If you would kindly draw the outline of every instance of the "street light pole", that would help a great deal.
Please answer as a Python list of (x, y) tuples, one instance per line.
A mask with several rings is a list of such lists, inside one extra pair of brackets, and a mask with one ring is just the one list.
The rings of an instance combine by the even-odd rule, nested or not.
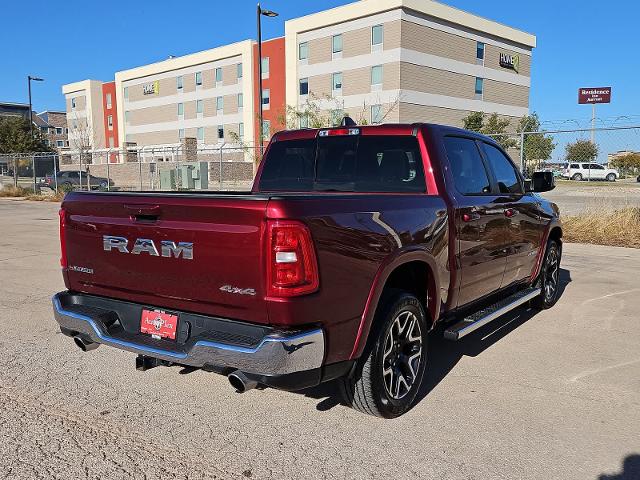
[(257, 5), (257, 29), (258, 51), (258, 68), (259, 96), (259, 141), (261, 154), (263, 147), (263, 91), (262, 68), (262, 45), (261, 22), (261, 16), (276, 17), (278, 13), (266, 9), (262, 9), (259, 2)]
[(32, 106), (31, 85), (31, 81), (43, 81), (43, 79), (38, 77), (33, 77), (29, 75), (28, 76), (28, 85), (29, 107), (29, 118), (30, 134), (32, 138), (33, 136), (33, 129), (32, 110)]

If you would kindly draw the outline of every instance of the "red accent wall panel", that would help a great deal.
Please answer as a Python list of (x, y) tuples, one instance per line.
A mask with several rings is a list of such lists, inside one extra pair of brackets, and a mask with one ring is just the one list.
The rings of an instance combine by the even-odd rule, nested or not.
[[(263, 90), (270, 90), (270, 102), (269, 109), (263, 112), (264, 120), (270, 121), (270, 135), (287, 127), (282, 120), (284, 116), (286, 103), (285, 96), (285, 38), (277, 38), (262, 42), (262, 58), (269, 57), (269, 77), (263, 79)], [(254, 64), (253, 68), (254, 88), (254, 105), (256, 114), (255, 125), (255, 145), (260, 145), (259, 136), (260, 130), (258, 121), (259, 103), (261, 100), (258, 76), (258, 49), (257, 44), (254, 47)]]

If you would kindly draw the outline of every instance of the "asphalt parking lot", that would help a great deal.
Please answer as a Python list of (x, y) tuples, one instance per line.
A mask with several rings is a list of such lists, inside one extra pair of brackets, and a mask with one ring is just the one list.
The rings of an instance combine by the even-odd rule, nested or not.
[(640, 250), (566, 244), (563, 261), (563, 295), (554, 309), (539, 313), (522, 308), (454, 344), (435, 336), (431, 340), (427, 388), (420, 403), (406, 415), (392, 422), (368, 417), (340, 405), (332, 384), (297, 394), (268, 390), (236, 395), (223, 377), (198, 371), (186, 374), (178, 368), (158, 368), (142, 373), (134, 369), (134, 355), (104, 347), (85, 354), (58, 332), (50, 308), (50, 295), (64, 288), (58, 265), (57, 204), (0, 200), (0, 352), (0, 478), (18, 479), (155, 478), (302, 478), (570, 479), (640, 479)]
[(577, 215), (589, 211), (613, 210), (628, 207), (640, 207), (640, 182), (636, 182), (633, 178), (612, 183), (600, 181), (587, 182), (567, 181), (557, 181), (555, 189), (541, 195), (558, 204), (563, 215)]

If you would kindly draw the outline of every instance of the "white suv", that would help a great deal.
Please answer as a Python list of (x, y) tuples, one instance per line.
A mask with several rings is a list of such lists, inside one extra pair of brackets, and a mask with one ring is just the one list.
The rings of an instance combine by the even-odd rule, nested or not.
[(579, 181), (588, 179), (595, 180), (604, 180), (614, 182), (619, 176), (618, 170), (607, 168), (600, 164), (594, 163), (569, 163), (563, 172), (563, 176), (573, 180)]

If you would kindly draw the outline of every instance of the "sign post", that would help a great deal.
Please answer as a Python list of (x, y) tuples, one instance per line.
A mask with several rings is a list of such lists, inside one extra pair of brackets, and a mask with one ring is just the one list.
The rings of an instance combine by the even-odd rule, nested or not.
[[(591, 143), (595, 144), (595, 131), (596, 109), (596, 104), (601, 103), (611, 103), (611, 97), (612, 87), (591, 87), (589, 88), (580, 88), (578, 92), (578, 104), (592, 104), (591, 135)], [(590, 181), (590, 163), (589, 166), (589, 176), (588, 180)]]

